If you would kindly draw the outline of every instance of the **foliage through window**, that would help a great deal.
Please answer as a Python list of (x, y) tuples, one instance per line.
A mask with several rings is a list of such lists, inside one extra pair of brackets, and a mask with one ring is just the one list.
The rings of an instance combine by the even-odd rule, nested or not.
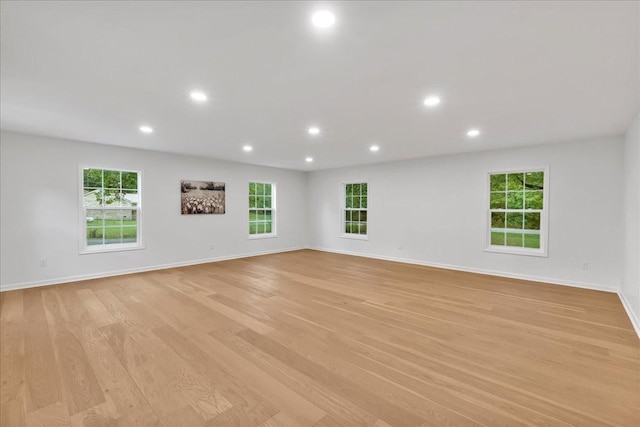
[(140, 246), (140, 229), (139, 225), (141, 208), (140, 201), (140, 172), (89, 168), (83, 168), (83, 184), (82, 201), (84, 228), (84, 250), (114, 249)]
[(276, 207), (275, 198), (275, 184), (258, 182), (249, 182), (249, 236), (271, 235), (275, 235), (275, 211)]
[(344, 235), (352, 235), (367, 236), (367, 217), (368, 195), (368, 183), (348, 183), (344, 185), (344, 192), (343, 225), (342, 231)]
[(502, 247), (505, 251), (526, 253), (528, 251), (545, 251), (546, 229), (545, 170), (534, 170), (500, 173), (491, 173), (489, 177), (490, 195), (489, 201), (490, 215), (490, 244), (491, 248)]

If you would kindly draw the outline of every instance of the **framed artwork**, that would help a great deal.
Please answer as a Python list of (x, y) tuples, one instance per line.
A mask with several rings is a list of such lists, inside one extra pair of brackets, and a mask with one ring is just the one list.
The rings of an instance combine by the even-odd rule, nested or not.
[(181, 180), (181, 212), (183, 215), (198, 214), (225, 214), (225, 182)]

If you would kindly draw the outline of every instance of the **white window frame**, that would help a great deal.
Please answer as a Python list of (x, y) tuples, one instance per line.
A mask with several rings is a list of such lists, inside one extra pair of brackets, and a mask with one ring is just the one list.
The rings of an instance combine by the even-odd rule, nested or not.
[[(277, 238), (277, 221), (278, 217), (277, 210), (277, 183), (263, 180), (249, 180), (246, 187), (247, 191), (247, 219), (246, 224), (250, 226), (251, 223), (250, 218), (250, 210), (259, 210), (263, 208), (251, 208), (248, 203), (249, 191), (249, 185), (252, 183), (267, 184), (271, 185), (271, 206), (270, 210), (272, 210), (271, 233), (252, 234), (248, 234), (248, 240), (264, 239)], [(264, 208), (265, 210), (270, 208)]]
[[(339, 237), (342, 238), (360, 240), (369, 240), (370, 226), (370, 219), (368, 205), (369, 207), (369, 199), (371, 195), (369, 182), (366, 180), (350, 180), (340, 183), (340, 213), (339, 211), (340, 218), (339, 222), (340, 226), (340, 230)], [(348, 208), (346, 207), (346, 186), (349, 184), (367, 184), (367, 208), (363, 208), (355, 209), (349, 208), (351, 210), (365, 210), (367, 213), (367, 219), (366, 223), (367, 229), (367, 233), (365, 234), (345, 233), (345, 214)]]
[[(491, 171), (487, 172), (485, 192), (486, 196), (485, 204), (486, 210), (486, 232), (485, 251), (489, 252), (522, 255), (541, 257), (548, 257), (549, 211), (549, 184), (550, 180), (549, 171), (549, 165), (538, 167), (526, 167)], [(529, 172), (544, 172), (543, 205), (543, 210), (532, 210), (532, 212), (540, 212), (540, 248), (531, 248), (497, 245), (491, 245), (491, 214), (492, 210), (490, 206), (491, 188), (491, 175), (515, 173), (527, 173)], [(513, 210), (505, 209), (497, 211), (511, 212), (515, 211), (517, 212), (524, 211), (519, 209)], [(525, 214), (528, 211), (524, 209)]]
[[(143, 171), (118, 167), (87, 164), (79, 164), (79, 199), (78, 203), (79, 211), (79, 254), (89, 254), (138, 250), (144, 249), (143, 238), (143, 211), (142, 206)], [(86, 209), (84, 205), (84, 169), (90, 169), (113, 170), (123, 172), (134, 172), (138, 174), (138, 203), (136, 207), (137, 211), (137, 238), (135, 243), (108, 244), (96, 245), (87, 245), (86, 216)]]

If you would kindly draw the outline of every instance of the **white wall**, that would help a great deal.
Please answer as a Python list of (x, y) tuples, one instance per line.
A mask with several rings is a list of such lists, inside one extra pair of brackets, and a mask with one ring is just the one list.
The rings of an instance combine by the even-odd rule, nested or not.
[[(3, 290), (27, 285), (44, 284), (74, 279), (204, 260), (304, 247), (307, 243), (306, 204), (306, 173), (148, 151), (62, 140), (3, 131), (0, 135), (1, 181), (1, 233), (0, 284)], [(79, 164), (85, 164), (143, 171), (143, 226), (145, 250), (79, 255)], [(273, 239), (248, 240), (247, 184), (251, 179), (277, 183), (277, 215), (278, 237)], [(226, 215), (181, 215), (179, 185), (181, 179), (226, 181)], [(40, 260), (47, 260), (47, 267), (39, 267)]]
[(624, 269), (621, 290), (621, 297), (640, 337), (640, 216), (640, 113), (626, 133), (624, 148), (624, 187), (625, 223), (624, 244)]
[[(621, 183), (625, 180), (623, 153), (625, 142), (617, 138), (438, 157), (352, 168), (306, 173), (161, 153), (6, 132), (0, 134), (1, 206), (0, 286), (5, 289), (32, 284), (42, 284), (115, 273), (308, 246), (384, 258), (389, 258), (617, 291), (622, 283), (625, 215), (622, 210), (624, 193)], [(550, 215), (549, 258), (541, 258), (485, 252), (486, 171), (548, 165), (550, 169)], [(79, 255), (78, 165), (82, 163), (143, 170), (143, 210), (145, 250)], [(278, 183), (278, 239), (247, 240), (246, 182), (255, 179)], [(340, 182), (362, 180), (370, 182), (369, 241), (340, 239)], [(227, 211), (226, 215), (180, 216), (178, 182), (182, 179), (218, 180), (227, 182)], [(627, 208), (626, 230), (635, 224), (637, 237), (638, 119), (627, 136), (626, 150), (635, 149), (635, 164), (627, 164), (627, 194), (635, 188), (635, 198), (627, 196), (627, 206), (635, 199), (635, 210)], [(625, 295), (638, 311), (637, 239), (627, 239), (628, 246), (625, 275)], [(38, 266), (41, 259), (47, 259), (47, 267)]]
[[(313, 172), (309, 176), (309, 219), (311, 247), (375, 257), (397, 259), (432, 265), (448, 266), (463, 269), (617, 291), (621, 282), (623, 249), (622, 240), (623, 173), (622, 138), (612, 138), (505, 150), (428, 158), (370, 166)], [(549, 258), (484, 252), (487, 198), (487, 171), (544, 166), (550, 166)], [(369, 181), (369, 241), (340, 238), (340, 182)], [(384, 149), (393, 150), (391, 143)]]

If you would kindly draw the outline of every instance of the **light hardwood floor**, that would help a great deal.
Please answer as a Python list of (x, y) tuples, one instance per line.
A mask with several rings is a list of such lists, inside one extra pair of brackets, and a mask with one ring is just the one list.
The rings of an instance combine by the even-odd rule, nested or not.
[(640, 426), (640, 343), (615, 294), (324, 253), (308, 250), (11, 292), (1, 293), (1, 426), (162, 426), (166, 427), (213, 426), (489, 426)]

